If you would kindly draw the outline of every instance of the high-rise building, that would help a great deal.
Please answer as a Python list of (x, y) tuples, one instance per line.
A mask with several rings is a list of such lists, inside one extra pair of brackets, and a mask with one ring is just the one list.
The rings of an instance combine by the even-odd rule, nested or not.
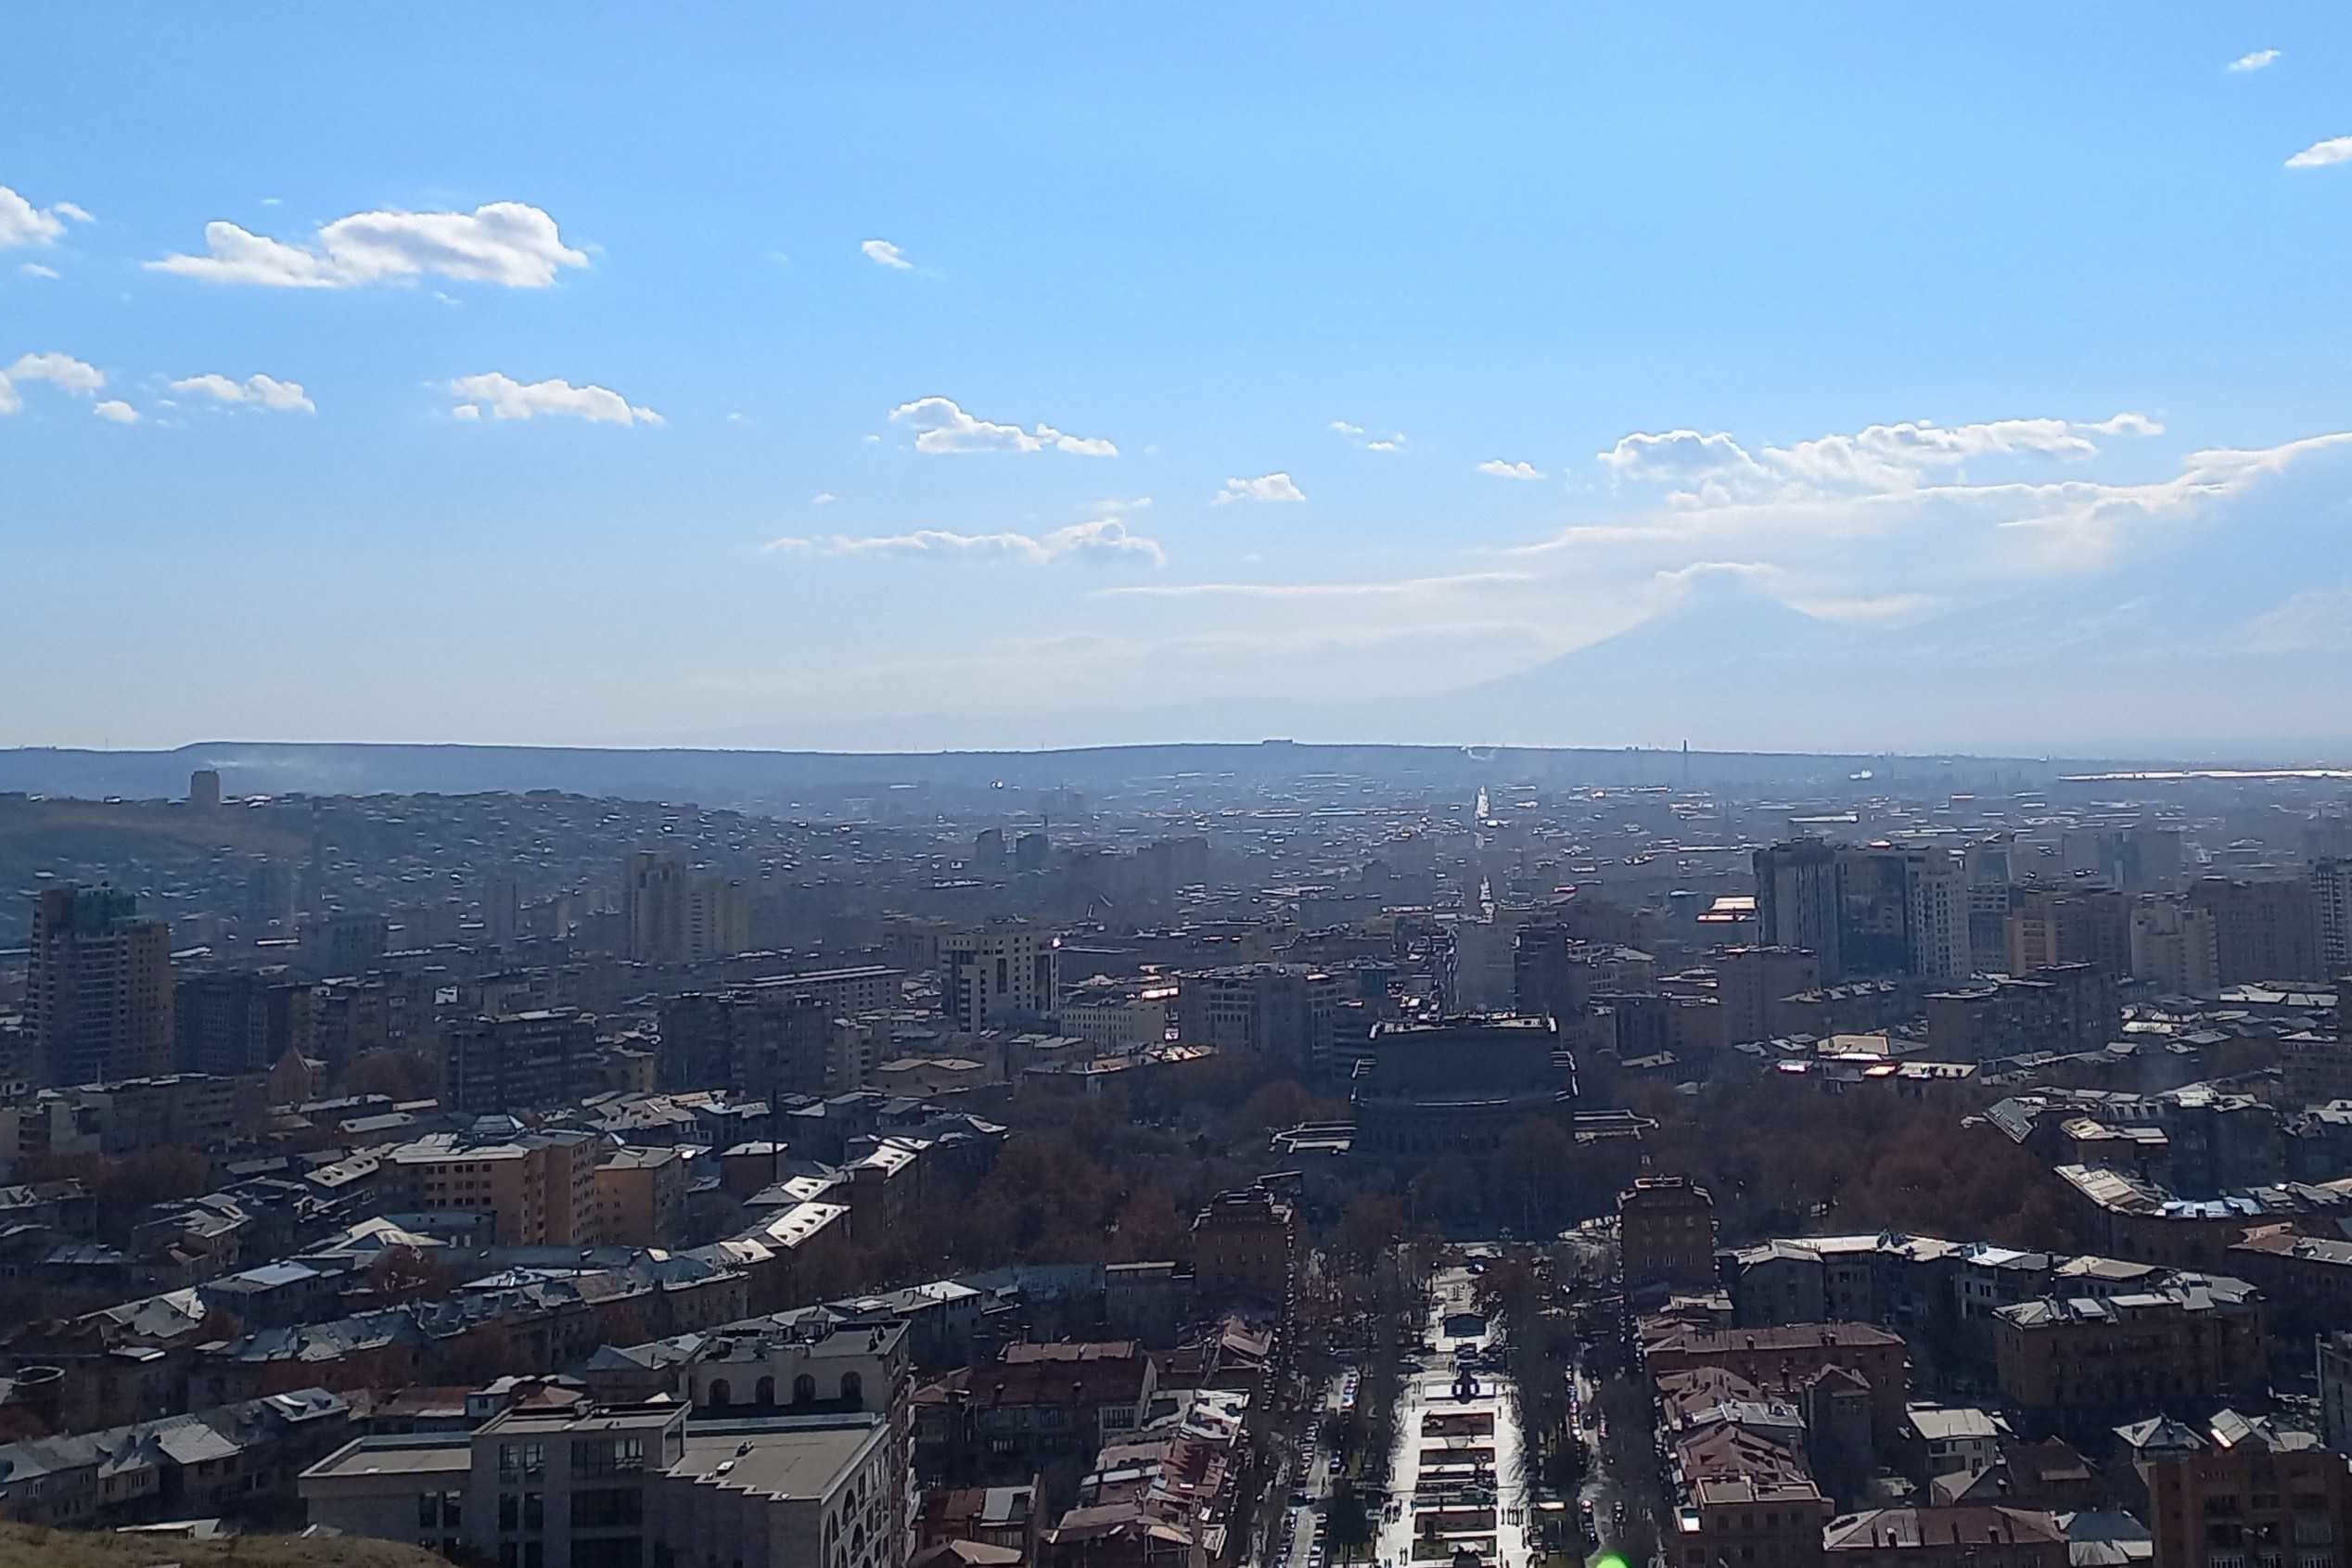
[(840, 1011), (822, 996), (783, 986), (757, 985), (718, 993), (686, 993), (663, 999), (660, 1013), (660, 1040), (656, 1067), (658, 1086), (670, 1091), (724, 1088), (748, 1098), (771, 1099), (781, 1094), (818, 1094), (827, 1090)]
[(190, 806), (198, 810), (216, 810), (222, 803), (222, 782), (218, 771), (210, 769), (199, 769), (191, 772), (188, 798)]
[(2218, 977), (2221, 986), (2257, 982), (2323, 979), (2310, 880), (2300, 876), (2244, 880), (2205, 875), (2191, 886), (2191, 904), (2210, 913), (2215, 924)]
[(2086, 963), (2118, 981), (2132, 975), (2130, 941), (2132, 899), (2118, 891), (2101, 888), (2067, 889), (2029, 888), (2020, 891), (2006, 919), (2006, 974), (2024, 975), (2054, 965)]
[(385, 915), (340, 911), (304, 924), (298, 951), (304, 970), (321, 978), (356, 976), (376, 966), (390, 947), (390, 921)]
[(2309, 875), (2320, 974), (2329, 979), (2352, 973), (2352, 859), (2329, 859), (2313, 862)]
[(1823, 982), (1834, 982), (1847, 972), (1842, 947), (1843, 921), (1839, 853), (1833, 846), (1820, 840), (1799, 839), (1756, 851), (1754, 860), (1757, 904), (1762, 946), (1808, 950), (1816, 956)]
[(460, 1114), (473, 1115), (543, 1108), (579, 1099), (585, 1092), (595, 1050), (595, 1021), (569, 1007), (452, 1021), (444, 1029), (443, 1106)]
[(945, 972), (944, 1005), (956, 1028), (977, 1033), (1005, 1018), (1051, 1015), (1060, 1001), (1059, 937), (1045, 930), (1009, 924), (950, 934), (940, 940), (941, 962)]
[(500, 875), (490, 878), (483, 899), (484, 938), (492, 944), (503, 946), (512, 943), (519, 934), (521, 900), (518, 883), (512, 876)]
[(181, 1070), (224, 1076), (264, 1073), (290, 1052), (306, 1057), (316, 1052), (317, 988), (280, 968), (260, 971), (226, 971), (184, 975), (174, 984), (174, 1010), (177, 1065)]
[(622, 917), (630, 958), (641, 962), (677, 963), (700, 962), (743, 951), (749, 946), (749, 893), (742, 882), (690, 874), (675, 857), (658, 851), (637, 851), (623, 867)]
[(35, 1064), (51, 1085), (68, 1085), (153, 1076), (170, 1070), (173, 1040), (173, 980), (168, 924), (138, 915), (134, 895), (114, 889), (65, 887), (45, 890), (34, 900), (25, 1014)]
[(2154, 895), (2141, 897), (2130, 910), (2129, 934), (2132, 975), (2163, 996), (2215, 997), (2220, 989), (2217, 935), (2212, 910), (2193, 905), (2178, 895)]

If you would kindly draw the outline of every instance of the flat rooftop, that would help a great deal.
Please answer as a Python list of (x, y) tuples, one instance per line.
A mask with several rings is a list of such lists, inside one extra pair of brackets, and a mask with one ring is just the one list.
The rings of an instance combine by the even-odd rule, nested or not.
[(688, 1434), (684, 1457), (666, 1472), (671, 1476), (702, 1480), (773, 1497), (821, 1498), (869, 1446), (880, 1443), (888, 1432), (878, 1424), (738, 1435)]
[(302, 1472), (302, 1478), (345, 1478), (377, 1475), (463, 1474), (471, 1468), (471, 1434), (454, 1433), (429, 1435), (373, 1436), (356, 1440)]

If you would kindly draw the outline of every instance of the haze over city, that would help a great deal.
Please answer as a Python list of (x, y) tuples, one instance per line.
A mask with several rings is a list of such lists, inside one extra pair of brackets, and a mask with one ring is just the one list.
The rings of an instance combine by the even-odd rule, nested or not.
[(81, 71), (28, 70), (0, 103), (1, 552), (19, 595), (19, 664), (0, 742), (124, 746), (257, 738), (917, 748), (1262, 737), (1739, 747), (2307, 755), (2346, 739), (2329, 667), (2352, 623), (2343, 368), (2352, 159), (2341, 96), (2352, 37), (2332, 11), (1935, 14), (1705, 8), (1316, 13), (999, 14), (587, 12), (556, 28), (535, 7), (347, 16), (53, 8), (9, 24), (19, 59), (106, 61), (104, 113)]

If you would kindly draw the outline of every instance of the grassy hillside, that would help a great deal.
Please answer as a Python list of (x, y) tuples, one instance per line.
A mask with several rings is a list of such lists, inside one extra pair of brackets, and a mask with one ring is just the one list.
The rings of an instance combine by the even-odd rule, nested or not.
[(219, 1541), (200, 1541), (96, 1532), (47, 1530), (0, 1522), (0, 1568), (153, 1568), (156, 1564), (177, 1563), (185, 1568), (449, 1568), (445, 1559), (412, 1547), (390, 1542), (348, 1537), (239, 1536)]

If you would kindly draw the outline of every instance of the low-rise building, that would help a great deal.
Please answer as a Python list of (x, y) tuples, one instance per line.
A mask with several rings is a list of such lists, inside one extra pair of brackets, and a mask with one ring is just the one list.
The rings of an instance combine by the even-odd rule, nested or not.
[(1872, 1510), (1834, 1519), (1823, 1533), (1823, 1562), (1830, 1568), (2069, 1568), (2070, 1555), (2067, 1536), (2050, 1513), (2007, 1506), (1956, 1506)]

